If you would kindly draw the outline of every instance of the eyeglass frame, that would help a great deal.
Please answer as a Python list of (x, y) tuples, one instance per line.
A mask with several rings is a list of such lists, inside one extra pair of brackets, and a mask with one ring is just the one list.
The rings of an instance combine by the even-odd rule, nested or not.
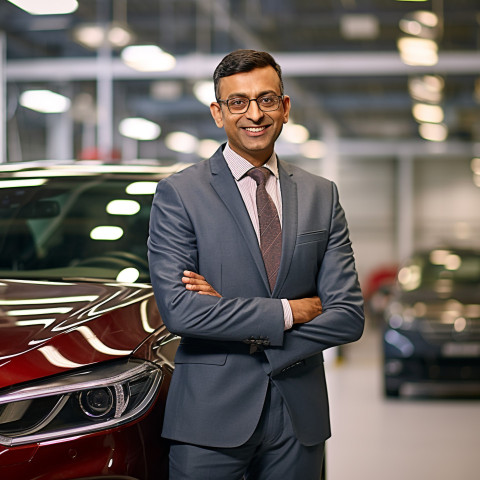
[[(217, 99), (218, 103), (222, 104), (222, 103), (226, 105), (228, 110), (231, 114), (245, 114), (248, 110), (252, 101), (255, 101), (260, 111), (267, 113), (275, 111), (279, 109), (281, 104), (284, 99), (284, 95), (279, 95), (266, 93), (258, 97), (249, 99), (240, 95), (227, 100)], [(264, 96), (269, 96), (278, 98), (280, 100), (277, 107), (275, 109), (264, 111), (258, 102), (258, 98), (266, 97)], [(241, 112), (232, 112), (228, 103), (229, 101), (235, 98), (244, 98), (248, 100), (248, 104), (245, 110)]]

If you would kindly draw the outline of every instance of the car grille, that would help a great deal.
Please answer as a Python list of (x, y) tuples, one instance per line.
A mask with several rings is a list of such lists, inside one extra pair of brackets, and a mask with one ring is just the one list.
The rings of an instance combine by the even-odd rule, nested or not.
[(465, 326), (461, 331), (456, 331), (454, 323), (450, 323), (442, 322), (436, 319), (429, 319), (425, 318), (418, 320), (419, 330), (423, 337), (428, 343), (441, 345), (446, 342), (458, 341), (461, 342), (480, 342), (480, 318), (467, 318)]

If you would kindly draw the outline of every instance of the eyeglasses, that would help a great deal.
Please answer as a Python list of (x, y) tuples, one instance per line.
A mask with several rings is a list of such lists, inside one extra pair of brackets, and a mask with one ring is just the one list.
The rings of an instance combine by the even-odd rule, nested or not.
[(265, 112), (269, 112), (274, 111), (278, 109), (283, 98), (283, 96), (274, 95), (270, 94), (266, 94), (256, 98), (249, 99), (241, 96), (229, 98), (228, 100), (218, 100), (218, 103), (225, 103), (231, 114), (242, 114), (247, 112), (251, 101), (255, 101), (261, 111)]

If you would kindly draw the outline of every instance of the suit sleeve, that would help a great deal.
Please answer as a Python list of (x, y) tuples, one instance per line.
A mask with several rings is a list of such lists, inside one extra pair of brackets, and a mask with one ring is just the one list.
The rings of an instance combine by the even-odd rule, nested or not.
[(198, 271), (198, 253), (196, 233), (191, 219), (180, 194), (168, 177), (159, 182), (152, 206), (148, 244), (148, 253), (151, 278), (155, 296), (164, 323), (171, 332), (186, 337), (223, 341), (256, 341), (265, 345), (282, 345), (284, 337), (284, 324), (281, 300), (269, 298), (221, 298), (200, 294), (187, 290), (181, 280), (184, 270)]
[(317, 293), (322, 302), (323, 312), (309, 323), (294, 326), (290, 331), (286, 332), (283, 348), (268, 348), (267, 355), (274, 375), (281, 372), (285, 368), (297, 362), (319, 353), (330, 347), (340, 345), (358, 340), (362, 335), (364, 324), (363, 299), (359, 284), (345, 215), (338, 198), (338, 192), (336, 186), (332, 183), (332, 192), (333, 198), (328, 245), (317, 276)]

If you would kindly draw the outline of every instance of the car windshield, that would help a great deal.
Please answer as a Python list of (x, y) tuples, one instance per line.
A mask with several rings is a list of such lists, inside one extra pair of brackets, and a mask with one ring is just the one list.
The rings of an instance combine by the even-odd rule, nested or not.
[(475, 252), (465, 251), (457, 251), (444, 249), (432, 250), (429, 254), (416, 255), (412, 260), (399, 271), (398, 277), (399, 283), (403, 290), (411, 291), (420, 288), (432, 288), (436, 290), (440, 286), (447, 281), (449, 285), (466, 286), (480, 286), (480, 255)]
[(124, 281), (148, 281), (147, 246), (149, 214), (153, 195), (158, 179), (153, 178), (146, 181), (124, 176), (93, 175), (81, 176), (42, 178), (0, 178), (0, 276), (12, 278), (76, 278), (80, 277)]

